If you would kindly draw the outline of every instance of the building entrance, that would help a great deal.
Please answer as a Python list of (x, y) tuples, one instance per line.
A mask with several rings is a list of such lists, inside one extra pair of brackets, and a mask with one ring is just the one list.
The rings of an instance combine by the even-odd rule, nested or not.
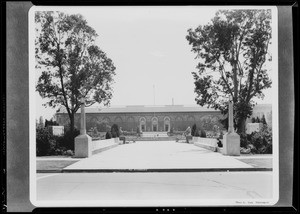
[(152, 131), (154, 132), (158, 131), (158, 119), (155, 117), (153, 117), (152, 120)]
[(165, 131), (168, 132), (169, 130), (169, 125), (167, 124), (165, 124)]

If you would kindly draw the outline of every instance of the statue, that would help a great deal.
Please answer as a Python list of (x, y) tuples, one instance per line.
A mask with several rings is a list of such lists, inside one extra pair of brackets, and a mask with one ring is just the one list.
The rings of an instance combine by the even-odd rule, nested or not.
[(119, 129), (119, 133), (121, 137), (123, 135), (123, 131), (121, 126)]
[(192, 142), (191, 128), (189, 127), (188, 127), (183, 134), (184, 135), (186, 139), (186, 143), (188, 143)]
[(189, 127), (185, 130), (184, 135), (184, 136), (188, 136), (191, 135), (191, 128)]

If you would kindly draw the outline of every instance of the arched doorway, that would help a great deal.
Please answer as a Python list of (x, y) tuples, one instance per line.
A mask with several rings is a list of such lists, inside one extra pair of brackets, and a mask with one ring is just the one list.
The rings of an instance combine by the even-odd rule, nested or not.
[(139, 119), (140, 123), (140, 129), (142, 132), (146, 131), (146, 119), (143, 117), (142, 117)]
[(164, 120), (164, 131), (169, 132), (170, 130), (170, 118), (169, 117), (165, 117)]
[(152, 120), (152, 131), (154, 132), (158, 131), (158, 121), (157, 117), (153, 117)]

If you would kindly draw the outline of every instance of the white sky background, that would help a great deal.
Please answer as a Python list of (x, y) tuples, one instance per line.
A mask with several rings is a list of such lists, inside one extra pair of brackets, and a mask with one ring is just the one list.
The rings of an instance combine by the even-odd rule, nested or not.
[[(198, 61), (194, 59), (196, 55), (191, 52), (191, 47), (185, 37), (189, 28), (195, 28), (200, 25), (207, 24), (220, 7), (189, 7), (184, 7), (85, 7), (68, 7), (68, 9), (60, 9), (56, 7), (57, 10), (70, 14), (74, 14), (78, 13), (82, 14), (90, 26), (94, 28), (99, 36), (97, 39), (97, 44), (113, 61), (116, 68), (115, 82), (113, 85), (114, 90), (111, 105), (154, 105), (154, 92), (153, 87), (155, 84), (155, 105), (171, 105), (174, 97), (174, 104), (195, 105), (194, 81), (191, 72), (197, 71), (196, 66)], [(48, 107), (46, 108), (42, 106), (44, 102), (36, 91), (36, 118), (42, 115), (44, 119), (49, 119), (55, 114), (55, 109)], [(271, 88), (265, 91), (265, 96), (264, 100), (257, 100), (258, 103), (272, 103)], [(271, 78), (273, 80), (272, 73), (270, 73)]]

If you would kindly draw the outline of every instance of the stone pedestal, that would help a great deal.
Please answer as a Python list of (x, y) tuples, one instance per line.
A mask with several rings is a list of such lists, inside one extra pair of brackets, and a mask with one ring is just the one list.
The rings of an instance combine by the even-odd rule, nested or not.
[(222, 153), (223, 155), (238, 156), (240, 155), (240, 137), (237, 133), (233, 132), (229, 133), (226, 133), (223, 137), (223, 146)]
[(83, 158), (90, 157), (92, 154), (92, 139), (89, 135), (85, 134), (81, 135), (80, 135), (75, 138), (75, 157), (78, 158)]

